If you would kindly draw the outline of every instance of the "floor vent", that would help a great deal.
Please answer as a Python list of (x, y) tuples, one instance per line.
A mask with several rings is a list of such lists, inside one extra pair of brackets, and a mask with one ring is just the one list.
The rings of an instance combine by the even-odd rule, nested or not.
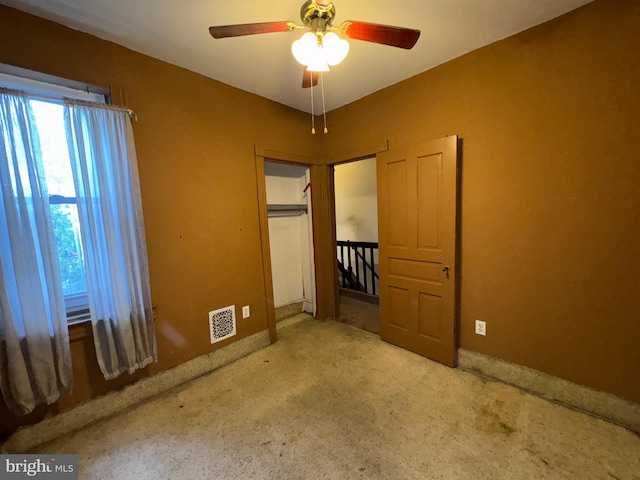
[(231, 306), (209, 312), (210, 337), (212, 344), (226, 339), (236, 335), (236, 324), (235, 305), (231, 305)]

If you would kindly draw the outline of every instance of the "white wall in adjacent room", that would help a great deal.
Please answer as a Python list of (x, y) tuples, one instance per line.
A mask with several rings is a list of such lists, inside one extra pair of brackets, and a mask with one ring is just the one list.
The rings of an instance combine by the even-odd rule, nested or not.
[(338, 240), (344, 240), (372, 242), (378, 242), (377, 204), (376, 161), (376, 157), (335, 166), (336, 230)]

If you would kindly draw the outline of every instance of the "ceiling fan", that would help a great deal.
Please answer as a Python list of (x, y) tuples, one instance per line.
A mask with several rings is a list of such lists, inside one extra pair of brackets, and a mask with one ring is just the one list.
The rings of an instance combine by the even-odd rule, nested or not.
[(298, 29), (309, 29), (301, 39), (293, 43), (292, 52), (295, 58), (305, 66), (305, 71), (310, 73), (303, 75), (302, 88), (316, 86), (318, 79), (318, 72), (328, 71), (330, 66), (340, 63), (349, 51), (348, 42), (341, 37), (406, 49), (410, 49), (416, 44), (421, 31), (407, 28), (354, 21), (345, 21), (337, 27), (332, 26), (336, 11), (332, 2), (325, 0), (308, 0), (302, 5), (300, 15), (303, 25), (298, 25), (291, 21), (269, 22), (220, 26), (211, 26), (208, 31), (216, 39), (267, 33), (288, 32)]

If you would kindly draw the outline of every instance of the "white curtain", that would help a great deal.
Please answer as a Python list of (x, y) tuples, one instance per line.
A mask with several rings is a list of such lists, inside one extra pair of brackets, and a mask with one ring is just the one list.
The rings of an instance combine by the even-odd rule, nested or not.
[(27, 98), (0, 91), (0, 179), (2, 191), (0, 198), (0, 379), (2, 393), (8, 406), (18, 413), (27, 414), (38, 404), (55, 402), (62, 391), (72, 388), (72, 373), (67, 321), (57, 252), (34, 118)]
[(98, 361), (105, 378), (112, 379), (126, 371), (130, 373), (157, 360), (150, 295), (148, 265), (136, 158), (130, 117), (125, 110), (69, 103), (64, 107), (68, 144), (73, 170), (85, 264), (89, 305), (93, 326), (94, 340)]

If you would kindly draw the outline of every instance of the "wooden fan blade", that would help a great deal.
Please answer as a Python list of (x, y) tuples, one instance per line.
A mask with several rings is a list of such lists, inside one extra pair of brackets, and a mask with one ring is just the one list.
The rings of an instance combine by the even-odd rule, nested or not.
[(209, 31), (212, 36), (217, 39), (224, 38), (268, 33), (285, 32), (293, 30), (296, 26), (291, 22), (265, 22), (261, 23), (243, 24), (221, 26), (213, 26), (209, 27)]
[(361, 22), (353, 21), (349, 21), (343, 23), (340, 27), (340, 31), (350, 38), (407, 49), (411, 49), (416, 43), (420, 35), (420, 31), (412, 29)]
[(305, 68), (303, 73), (302, 88), (309, 88), (318, 84), (318, 79), (319, 73), (317, 72), (311, 72), (309, 71)]

